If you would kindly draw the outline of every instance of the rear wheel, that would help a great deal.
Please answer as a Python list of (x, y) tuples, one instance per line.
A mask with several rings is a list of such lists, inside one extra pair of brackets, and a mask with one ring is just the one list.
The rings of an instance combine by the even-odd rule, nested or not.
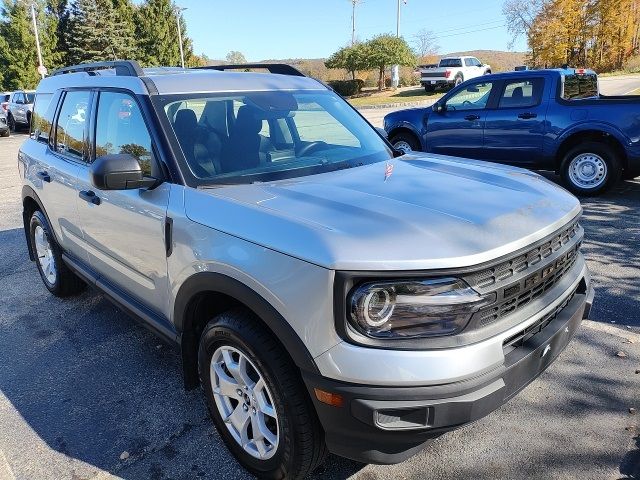
[(7, 128), (1, 132), (0, 135), (2, 137), (9, 137), (11, 132), (9, 128)]
[(406, 132), (399, 132), (391, 136), (390, 141), (394, 148), (406, 154), (410, 153), (413, 151), (422, 151), (420, 143), (416, 137), (410, 133)]
[(435, 91), (435, 86), (433, 85), (424, 85), (425, 92), (427, 93), (431, 93)]
[(46, 218), (42, 212), (37, 210), (32, 214), (30, 222), (30, 241), (36, 264), (43, 282), (49, 291), (54, 295), (60, 297), (64, 297), (76, 294), (83, 290), (86, 284), (65, 265), (62, 259), (61, 250), (55, 239), (50, 226)]
[(315, 412), (295, 365), (283, 349), (250, 312), (238, 309), (220, 314), (208, 323), (201, 337), (199, 351), (199, 372), (210, 414), (217, 429), (229, 449), (243, 466), (260, 478), (278, 479), (285, 478), (301, 478), (311, 473), (325, 459), (326, 451), (323, 433)]
[(571, 149), (564, 158), (561, 167), (561, 175), (566, 187), (574, 193), (581, 195), (596, 195), (602, 193), (610, 188), (620, 180), (622, 170), (618, 159), (613, 148), (603, 143), (595, 142), (586, 142)]
[(463, 75), (457, 74), (454, 80), (454, 88), (461, 84), (464, 80), (462, 76)]

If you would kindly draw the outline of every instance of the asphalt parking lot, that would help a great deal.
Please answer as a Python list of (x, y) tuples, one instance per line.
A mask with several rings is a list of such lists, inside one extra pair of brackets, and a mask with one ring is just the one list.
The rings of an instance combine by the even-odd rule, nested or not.
[[(0, 479), (127, 479), (248, 478), (223, 445), (209, 420), (199, 391), (183, 392), (178, 354), (128, 318), (96, 292), (90, 290), (68, 301), (53, 298), (41, 283), (35, 266), (28, 261), (21, 221), (20, 188), (16, 164), (17, 149), (26, 136), (18, 135), (0, 141)], [(364, 465), (331, 456), (316, 478), (329, 479), (494, 479), (498, 478), (591, 479), (640, 478), (640, 413), (630, 414), (630, 408), (640, 409), (640, 356), (640, 181), (625, 182), (603, 197), (584, 200), (585, 251), (597, 290), (591, 321), (585, 321), (573, 342), (547, 372), (499, 410), (474, 424), (441, 437), (410, 460), (395, 466)]]

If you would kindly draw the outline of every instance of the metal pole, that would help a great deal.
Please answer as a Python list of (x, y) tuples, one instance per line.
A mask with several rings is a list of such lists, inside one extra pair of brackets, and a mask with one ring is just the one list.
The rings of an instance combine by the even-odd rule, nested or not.
[(351, 45), (353, 46), (355, 43), (355, 11), (357, 0), (352, 0), (352, 34)]
[[(399, 65), (393, 65), (392, 70), (392, 87), (396, 89), (399, 85)], [(397, 38), (399, 38), (400, 22), (401, 0), (397, 0)]]
[(181, 12), (187, 9), (185, 8), (176, 8), (176, 16), (178, 33), (179, 41), (180, 56), (181, 60), (181, 65), (183, 69), (185, 68), (184, 57), (182, 38), (181, 31), (181, 21), (180, 23), (181, 16)]
[(31, 14), (35, 37), (37, 50), (38, 62), (39, 66), (38, 70), (41, 75), (41, 78), (44, 78), (45, 74), (44, 73), (43, 63), (40, 44), (38, 30), (36, 20), (35, 7), (33, 3), (31, 6)]

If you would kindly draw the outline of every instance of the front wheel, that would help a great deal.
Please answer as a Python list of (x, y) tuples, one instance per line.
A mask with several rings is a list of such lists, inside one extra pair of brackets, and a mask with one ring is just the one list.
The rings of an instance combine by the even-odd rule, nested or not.
[(421, 151), (421, 147), (420, 143), (417, 138), (413, 135), (407, 132), (400, 132), (395, 134), (390, 138), (390, 142), (396, 150), (403, 152), (403, 154), (408, 154), (414, 151)]
[(16, 124), (15, 120), (11, 114), (9, 113), (7, 116), (7, 121), (9, 128), (10, 132), (15, 133), (16, 131)]
[(199, 349), (199, 372), (210, 414), (217, 429), (229, 449), (243, 466), (259, 478), (279, 479), (286, 478), (303, 478), (312, 472), (326, 457), (326, 449), (323, 433), (315, 412), (295, 365), (283, 349), (250, 312), (239, 309), (222, 313), (209, 322), (201, 337)]
[(604, 143), (594, 142), (586, 142), (573, 148), (565, 155), (561, 167), (561, 174), (564, 184), (569, 190), (578, 195), (597, 195), (609, 189), (619, 181), (622, 171), (619, 161), (613, 149)]

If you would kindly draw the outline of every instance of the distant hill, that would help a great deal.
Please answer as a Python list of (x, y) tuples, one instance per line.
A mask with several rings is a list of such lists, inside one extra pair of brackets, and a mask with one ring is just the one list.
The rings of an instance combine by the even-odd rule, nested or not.
[[(419, 63), (435, 63), (440, 57), (461, 55), (474, 56), (484, 63), (490, 64), (494, 72), (513, 70), (515, 66), (525, 64), (527, 54), (523, 52), (515, 52), (488, 50), (476, 50), (463, 52), (455, 52), (422, 59)], [(286, 63), (294, 66), (310, 76), (324, 81), (350, 78), (347, 71), (327, 69), (324, 64), (325, 59), (319, 58), (311, 59), (289, 58), (287, 59), (271, 59), (263, 60), (257, 63)], [(410, 68), (401, 68), (402, 83), (407, 84), (417, 83), (419, 79), (412, 72)], [(370, 72), (358, 72), (358, 77), (365, 80), (367, 86), (373, 86), (377, 84), (377, 71)], [(211, 61), (210, 64), (224, 64), (224, 61)]]

